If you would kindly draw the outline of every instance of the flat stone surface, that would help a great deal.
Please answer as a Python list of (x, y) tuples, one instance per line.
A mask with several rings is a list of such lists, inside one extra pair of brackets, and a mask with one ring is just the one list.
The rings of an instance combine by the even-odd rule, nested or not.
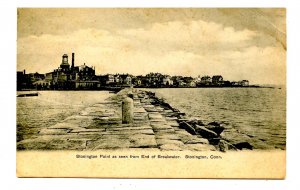
[(160, 119), (164, 117), (160, 114), (158, 113), (149, 113), (149, 118), (152, 119), (158, 119), (159, 118)]
[(197, 151), (216, 151), (216, 148), (214, 146), (206, 144), (187, 144), (183, 146), (185, 147), (184, 148), (188, 150)]
[(160, 149), (166, 151), (181, 151), (184, 149), (179, 146), (175, 144), (165, 144), (161, 146), (160, 145)]
[(77, 129), (70, 131), (70, 133), (74, 133), (89, 132), (102, 132), (106, 130), (107, 129)]
[(183, 129), (179, 129), (181, 130), (176, 130), (176, 134), (180, 135), (184, 135), (192, 137), (193, 135), (189, 133), (185, 130)]
[(130, 143), (129, 139), (123, 138), (119, 138), (114, 135), (113, 135), (106, 138), (102, 138), (95, 141), (89, 141), (88, 140), (86, 149), (89, 150), (107, 149), (125, 148), (129, 148), (130, 147)]
[(165, 110), (163, 109), (165, 108), (157, 107), (156, 108), (158, 112), (163, 112)]
[(157, 143), (156, 142), (155, 137), (154, 135), (150, 135), (136, 134), (137, 135), (133, 135), (129, 137), (130, 143), (131, 143), (130, 147), (139, 148), (153, 148), (157, 147)]
[(143, 126), (137, 126), (123, 127), (119, 127), (115, 128), (113, 127), (106, 130), (108, 131), (116, 131), (131, 130), (145, 130), (145, 129), (149, 130), (153, 129), (149, 126), (145, 125)]
[[(148, 108), (155, 108), (152, 104), (148, 104), (143, 106), (145, 109)], [(143, 99), (142, 101), (141, 99), (141, 103), (145, 103), (150, 101), (148, 100)]]
[[(167, 121), (176, 121), (179, 119), (176, 117), (165, 117)], [(176, 123), (177, 123), (178, 122), (176, 122)]]
[(146, 116), (141, 116), (139, 117), (135, 116), (132, 118), (136, 121), (142, 121), (142, 122), (146, 120), (147, 120)]
[(25, 150), (83, 150), (85, 149), (86, 141), (87, 140), (74, 140), (54, 139), (46, 139), (48, 140), (42, 139), (35, 139), (35, 141), (29, 142), (28, 141), (20, 142), (17, 145), (18, 149)]
[(141, 120), (134, 120), (134, 124), (137, 125), (151, 124), (150, 123), (149, 121)]
[(209, 141), (207, 139), (203, 138), (194, 137), (189, 139), (188, 138), (185, 142), (184, 140), (184, 144), (209, 144)]
[(106, 131), (81, 131), (83, 132), (78, 132), (78, 135), (92, 135), (97, 136), (95, 135), (100, 135)]
[(156, 139), (160, 139), (175, 140), (181, 140), (177, 135), (168, 133), (164, 133), (166, 134), (159, 134), (157, 135), (155, 134)]
[(184, 143), (178, 140), (174, 140), (164, 139), (156, 139), (157, 145), (160, 146), (164, 144), (174, 144), (178, 146), (183, 146), (184, 144)]
[(64, 135), (42, 135), (35, 137), (37, 138), (31, 139), (27, 139), (20, 142), (31, 142), (38, 141), (42, 142), (44, 141), (59, 140), (75, 140), (73, 139), (80, 140), (90, 140), (94, 139), (99, 138), (99, 135), (95, 136), (90, 136), (80, 135), (73, 133), (68, 133)]
[(67, 129), (72, 130), (81, 129), (85, 129), (81, 127), (80, 128), (80, 124), (67, 123), (65, 122), (63, 123), (58, 123), (47, 128), (48, 129)]
[(123, 129), (125, 130), (120, 130), (116, 131), (108, 130), (106, 132), (100, 133), (103, 135), (117, 135), (128, 134), (126, 135), (133, 134), (131, 135), (136, 134), (154, 134), (154, 133), (152, 129), (136, 130), (129, 130)]
[(145, 108), (146, 111), (150, 113), (152, 112), (156, 112), (158, 111), (154, 108)]
[(70, 130), (68, 129), (54, 129), (44, 128), (40, 130), (39, 134), (44, 135), (60, 135), (68, 133)]
[(154, 131), (155, 130), (167, 130), (174, 131), (174, 130), (171, 126), (167, 125), (151, 125)]
[(161, 123), (166, 124), (166, 120), (163, 118), (156, 118), (154, 119), (149, 119), (150, 122), (155, 124), (156, 123)]
[(75, 115), (73, 115), (68, 117), (63, 121), (66, 122), (75, 122), (75, 123), (79, 122), (79, 123), (83, 121), (83, 120), (87, 120), (89, 121), (93, 119), (95, 117), (89, 116)]
[(173, 127), (179, 127), (179, 123), (176, 121), (168, 121), (167, 119), (167, 124)]
[(177, 135), (176, 134), (174, 131), (166, 130), (159, 130), (155, 132), (156, 137), (157, 136), (168, 135), (174, 135), (179, 136)]
[(136, 113), (147, 113), (145, 109), (143, 108), (135, 108), (133, 111)]

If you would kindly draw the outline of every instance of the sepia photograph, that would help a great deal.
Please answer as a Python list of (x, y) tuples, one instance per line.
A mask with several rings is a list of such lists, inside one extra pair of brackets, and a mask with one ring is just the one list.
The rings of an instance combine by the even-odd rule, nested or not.
[[(18, 177), (82, 177), (193, 178), (285, 178), (286, 126), (286, 8), (18, 8), (17, 12), (16, 127), (17, 173)], [(61, 174), (51, 171), (52, 159), (69, 159), (76, 166), (99, 169), (92, 175), (87, 168), (81, 172), (62, 169), (69, 166), (66, 162), (61, 164)], [(131, 171), (132, 164), (147, 165), (148, 169), (154, 167), (155, 172), (135, 173)], [(180, 168), (196, 168), (190, 171), (171, 173), (171, 164)], [(38, 166), (45, 161), (50, 164), (49, 170), (39, 171)], [(211, 167), (212, 171), (205, 173), (197, 173), (197, 167)], [(214, 169), (225, 166), (224, 172), (214, 173)], [(128, 163), (128, 168), (120, 169), (119, 163)], [(249, 168), (235, 169), (244, 164), (249, 163)], [(224, 162), (236, 163), (236, 166)], [(117, 168), (113, 172), (111, 167)]]

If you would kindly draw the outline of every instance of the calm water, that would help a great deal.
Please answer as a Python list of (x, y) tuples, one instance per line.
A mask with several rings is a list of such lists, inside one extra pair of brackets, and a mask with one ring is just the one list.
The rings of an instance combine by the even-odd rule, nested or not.
[[(17, 140), (29, 138), (33, 135), (37, 134), (41, 127), (47, 127), (55, 124), (69, 116), (78, 113), (86, 107), (95, 104), (104, 100), (110, 96), (109, 92), (105, 91), (39, 91), (39, 96), (31, 97), (18, 97), (17, 100)], [(19, 92), (16, 94), (27, 93), (25, 92)]]
[(273, 89), (267, 88), (213, 88), (173, 89), (168, 88), (164, 89), (150, 89), (153, 91), (159, 96), (164, 98), (169, 103), (181, 111), (186, 113), (188, 117), (196, 117), (207, 123), (213, 121), (225, 122), (227, 129), (223, 132), (225, 137), (232, 138), (241, 138), (238, 140), (245, 140), (251, 143), (256, 148), (263, 149), (278, 148), (285, 149), (286, 139), (286, 93), (285, 88), (280, 89), (278, 88)]

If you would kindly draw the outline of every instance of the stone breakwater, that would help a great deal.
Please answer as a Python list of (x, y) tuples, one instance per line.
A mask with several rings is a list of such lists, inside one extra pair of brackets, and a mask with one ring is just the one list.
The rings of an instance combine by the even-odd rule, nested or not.
[[(156, 97), (154, 93), (146, 91), (128, 88), (121, 91), (110, 98), (103, 102), (99, 102), (91, 106), (87, 107), (79, 113), (71, 116), (58, 123), (49, 127), (44, 127), (35, 135), (28, 139), (17, 142), (17, 150), (90, 150), (113, 149), (139, 149), (168, 150), (181, 151), (185, 150), (192, 151), (217, 151), (237, 150), (245, 148), (252, 149), (252, 147), (248, 142), (241, 142), (232, 144), (223, 138), (221, 134), (224, 128), (219, 122), (212, 122), (206, 125), (199, 120), (185, 118), (185, 114), (174, 108), (163, 100)], [(126, 124), (122, 123), (122, 101), (130, 94), (133, 100), (133, 119), (132, 123)]]
[[(194, 144), (206, 144), (213, 145), (215, 149), (224, 152), (231, 150), (238, 151), (236, 150), (248, 149), (252, 150), (253, 146), (248, 142), (241, 140), (243, 138), (228, 139), (222, 136), (222, 132), (224, 131), (225, 127), (222, 123), (215, 121), (205, 124), (199, 119), (192, 119), (185, 117), (185, 113), (180, 112), (178, 109), (174, 108), (169, 104), (162, 99), (155, 96), (155, 93), (148, 91), (144, 91), (139, 94), (145, 94), (146, 99), (150, 99), (151, 104), (157, 107), (157, 110), (164, 110), (160, 113), (166, 118), (167, 121), (173, 121), (173, 123), (168, 123), (173, 127), (175, 132), (184, 130), (190, 134), (195, 138), (198, 138), (199, 142)], [(190, 142), (189, 140), (185, 144)], [(145, 109), (148, 111), (152, 111)], [(196, 140), (193, 141), (196, 142)]]

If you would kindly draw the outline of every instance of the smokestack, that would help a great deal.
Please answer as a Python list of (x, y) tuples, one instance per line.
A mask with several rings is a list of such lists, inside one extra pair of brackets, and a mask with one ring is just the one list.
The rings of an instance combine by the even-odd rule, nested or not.
[(74, 63), (75, 55), (76, 54), (72, 53), (72, 70), (74, 67)]

